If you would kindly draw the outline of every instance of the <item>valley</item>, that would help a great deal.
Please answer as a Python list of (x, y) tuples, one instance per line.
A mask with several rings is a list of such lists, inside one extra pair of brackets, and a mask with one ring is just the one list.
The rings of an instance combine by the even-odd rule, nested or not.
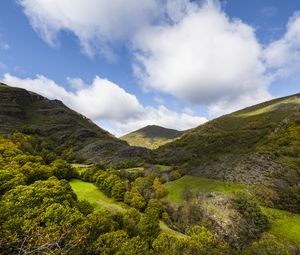
[[(3, 250), (0, 254), (17, 254), (22, 249), (27, 254), (51, 251), (55, 254), (115, 254), (122, 255), (149, 254), (173, 255), (258, 254), (257, 250), (267, 251), (272, 247), (272, 253), (261, 253), (266, 255), (281, 254), (297, 255), (299, 250), (300, 236), (300, 160), (300, 112), (299, 95), (269, 101), (216, 119), (184, 132), (149, 126), (145, 128), (148, 138), (142, 139), (134, 146), (113, 136), (83, 116), (69, 109), (60, 102), (50, 100), (28, 91), (1, 85), (0, 90), (0, 220), (0, 246)], [(148, 140), (161, 132), (163, 141)]]

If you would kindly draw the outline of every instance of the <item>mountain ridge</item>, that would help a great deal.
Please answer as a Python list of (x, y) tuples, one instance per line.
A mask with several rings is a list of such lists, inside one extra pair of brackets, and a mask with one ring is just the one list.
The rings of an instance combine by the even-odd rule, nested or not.
[[(294, 157), (286, 152), (289, 146), (300, 153), (300, 146), (291, 144), (300, 139), (292, 140), (291, 133), (300, 135), (300, 127), (298, 124), (300, 117), (300, 93), (289, 96), (275, 99), (256, 105), (225, 115), (201, 125), (185, 133), (177, 140), (162, 146), (156, 150), (159, 158), (163, 158), (162, 163), (176, 164), (179, 165), (189, 173), (205, 177), (250, 183), (257, 183), (268, 180), (270, 175), (281, 173), (292, 168), (283, 162), (284, 157), (288, 157), (290, 161), (294, 161)], [(284, 146), (279, 145), (279, 139), (288, 139), (289, 144)]]
[(140, 148), (131, 147), (125, 142), (115, 137), (105, 130), (99, 127), (89, 119), (64, 105), (60, 100), (50, 100), (38, 94), (20, 88), (12, 87), (2, 83), (0, 86), (0, 134), (8, 135), (14, 132), (20, 132), (32, 135), (37, 135), (49, 141), (49, 143), (53, 143), (58, 146), (58, 151), (62, 154), (66, 153), (73, 154), (74, 158), (96, 163), (99, 161), (113, 161), (130, 157), (141, 157), (149, 153), (145, 150)]
[(172, 141), (176, 139), (182, 135), (185, 131), (179, 131), (175, 129), (166, 128), (161, 126), (155, 125), (148, 125), (144, 127), (129, 133), (119, 138), (127, 142), (132, 146), (136, 146), (145, 147), (151, 149), (155, 149), (162, 145)]

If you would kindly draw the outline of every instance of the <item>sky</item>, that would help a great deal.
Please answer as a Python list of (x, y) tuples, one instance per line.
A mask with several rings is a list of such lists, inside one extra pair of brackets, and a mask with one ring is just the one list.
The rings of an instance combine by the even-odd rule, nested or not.
[(119, 136), (148, 125), (158, 125), (169, 128), (184, 130), (195, 127), (209, 120), (245, 107), (275, 98), (300, 92), (300, 0), (262, 0), (243, 1), (237, 0), (89, 0), (0, 0), (0, 80), (9, 85), (23, 88), (40, 94), (50, 99), (59, 99), (72, 109), (86, 115), (101, 127), (115, 135)]

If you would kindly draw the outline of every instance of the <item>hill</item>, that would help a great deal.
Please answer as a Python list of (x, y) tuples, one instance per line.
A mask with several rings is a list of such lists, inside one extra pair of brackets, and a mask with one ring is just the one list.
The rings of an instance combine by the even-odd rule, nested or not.
[(185, 131), (179, 131), (174, 129), (170, 129), (159, 126), (153, 125), (149, 125), (145, 127), (125, 135), (119, 138), (125, 141), (129, 144), (133, 146), (137, 146), (144, 147), (151, 149), (155, 149), (164, 144), (168, 143), (181, 136), (184, 132)]
[(300, 154), (300, 94), (277, 99), (254, 106), (229, 114), (208, 122), (184, 134), (181, 138), (162, 146), (156, 150), (157, 154), (157, 158), (165, 164), (175, 164), (191, 174), (205, 177), (250, 183), (258, 183), (262, 181), (269, 180), (271, 177), (289, 174), (295, 175), (295, 170), (299, 169), (300, 163), (298, 157)]
[[(131, 147), (125, 142), (115, 137), (95, 124), (89, 119), (65, 106), (61, 101), (55, 100), (49, 100), (41, 95), (18, 88), (11, 87), (4, 84), (0, 84), (0, 134), (8, 135), (17, 131), (33, 136), (45, 142), (51, 151), (55, 151), (58, 154), (63, 155), (69, 159), (74, 158), (78, 160), (87, 160), (88, 162), (111, 161), (125, 160), (130, 157), (131, 161), (148, 155), (148, 152), (140, 148)], [(42, 149), (46, 149), (44, 145)]]

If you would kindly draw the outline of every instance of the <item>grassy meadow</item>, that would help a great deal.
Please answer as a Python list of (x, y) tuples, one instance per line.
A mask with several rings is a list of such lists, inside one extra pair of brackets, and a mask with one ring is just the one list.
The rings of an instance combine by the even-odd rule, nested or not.
[[(93, 205), (94, 209), (97, 210), (101, 210), (106, 209), (110, 211), (118, 212), (123, 212), (130, 207), (122, 203), (114, 201), (113, 199), (109, 198), (102, 192), (92, 183), (82, 181), (82, 180), (77, 179), (73, 179), (69, 182), (73, 190), (77, 196), (79, 200), (86, 200)], [(164, 222), (160, 221), (160, 227), (162, 231), (170, 235), (183, 238), (183, 237), (187, 237), (185, 235), (172, 229), (167, 226)]]
[(92, 183), (82, 181), (78, 179), (73, 179), (69, 182), (73, 190), (76, 194), (79, 200), (86, 200), (91, 203), (96, 210), (102, 209), (106, 209), (114, 211), (124, 211), (125, 209), (124, 210), (125, 205), (122, 204), (117, 202), (110, 198), (109, 198), (102, 192)]
[(300, 245), (300, 215), (281, 210), (268, 208), (263, 208), (264, 213), (268, 215), (269, 219), (270, 219), (271, 225), (270, 233), (282, 240), (296, 244)]
[(216, 180), (209, 179), (195, 176), (191, 176), (187, 175), (177, 180), (170, 182), (165, 185), (168, 191), (168, 199), (173, 202), (179, 203), (183, 202), (183, 192), (187, 186), (193, 194), (200, 193), (216, 192), (221, 193), (230, 193), (241, 190), (245, 189), (246, 187), (245, 185), (237, 183), (227, 182)]

